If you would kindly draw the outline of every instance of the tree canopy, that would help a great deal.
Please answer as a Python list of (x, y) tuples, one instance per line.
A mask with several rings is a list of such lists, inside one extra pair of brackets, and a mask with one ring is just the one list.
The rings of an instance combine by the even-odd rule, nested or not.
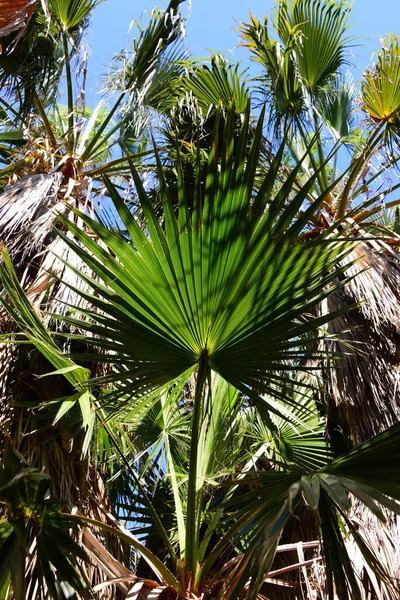
[(399, 260), (400, 220), (398, 190), (400, 83), (398, 38), (389, 34), (356, 85), (347, 73), (353, 40), (349, 34), (351, 3), (343, 0), (275, 0), (271, 18), (250, 17), (238, 26), (238, 36), (259, 68), (257, 78), (218, 52), (205, 61), (191, 57), (182, 37), (181, 0), (153, 10), (146, 27), (137, 30), (133, 43), (113, 58), (98, 106), (87, 107), (85, 34), (98, 1), (34, 0), (0, 5), (0, 164), (0, 355), (0, 598), (6, 600), (159, 599), (259, 600), (279, 598), (320, 600), (396, 600), (399, 596), (400, 433), (399, 370), (400, 335)]

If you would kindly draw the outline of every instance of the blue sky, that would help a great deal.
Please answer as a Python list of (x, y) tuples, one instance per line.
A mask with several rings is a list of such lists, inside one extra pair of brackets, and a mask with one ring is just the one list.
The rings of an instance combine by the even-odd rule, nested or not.
[[(238, 37), (234, 29), (237, 21), (246, 20), (250, 10), (258, 17), (270, 14), (272, 0), (192, 0), (191, 7), (188, 12), (187, 2), (183, 4), (183, 11), (187, 18), (187, 37), (186, 41), (194, 56), (207, 56), (210, 49), (217, 50), (241, 59), (247, 67), (247, 52), (237, 47)], [(163, 8), (167, 7), (168, 0), (107, 0), (95, 9), (88, 41), (90, 47), (89, 70), (90, 76), (88, 88), (89, 104), (95, 102), (94, 93), (98, 76), (106, 71), (106, 65), (113, 54), (131, 42), (134, 36), (134, 28), (128, 33), (129, 25), (133, 19), (140, 19), (142, 14), (145, 23), (145, 12), (158, 5)], [(357, 46), (353, 48), (353, 76), (357, 81), (361, 76), (362, 70), (369, 62), (374, 51), (379, 48), (379, 39), (387, 33), (400, 34), (400, 0), (355, 0), (350, 22), (352, 22), (351, 34), (360, 38), (356, 40)]]

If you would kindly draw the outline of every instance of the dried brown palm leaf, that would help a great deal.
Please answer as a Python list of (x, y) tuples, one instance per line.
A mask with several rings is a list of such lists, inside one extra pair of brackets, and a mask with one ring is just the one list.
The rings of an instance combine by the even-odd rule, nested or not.
[(2, 0), (0, 3), (0, 38), (7, 36), (11, 33), (18, 31), (21, 34), (26, 27), (33, 13), (36, 0)]
[[(354, 248), (348, 260), (358, 259), (349, 269), (349, 274), (357, 275), (340, 290), (331, 295), (320, 308), (322, 313), (361, 302), (360, 307), (337, 318), (329, 324), (329, 331), (337, 336), (339, 341), (329, 343), (334, 350), (342, 356), (340, 361), (327, 361), (322, 365), (323, 377), (326, 386), (328, 409), (328, 418), (333, 426), (348, 424), (350, 434), (358, 444), (363, 442), (399, 420), (400, 416), (400, 265), (393, 252), (389, 254), (385, 252), (385, 248), (372, 248), (365, 243)], [(335, 423), (337, 408), (344, 415)]]
[[(81, 453), (84, 435), (79, 428), (79, 418), (75, 426), (73, 419), (62, 419), (53, 425), (54, 413), (46, 411), (46, 403), (71, 395), (75, 391), (62, 376), (41, 379), (37, 376), (52, 370), (41, 355), (30, 347), (0, 343), (0, 356), (2, 367), (0, 377), (0, 448), (5, 436), (11, 436), (17, 449), (34, 465), (49, 474), (52, 482), (51, 494), (71, 510), (76, 507), (84, 514), (98, 520), (105, 520), (97, 504), (99, 500), (111, 510), (107, 498), (107, 492), (96, 469), (87, 457), (82, 459)], [(88, 271), (77, 255), (53, 230), (56, 214), (70, 215), (65, 198), (75, 203), (86, 202), (86, 180), (76, 185), (63, 185), (64, 177), (60, 172), (45, 172), (30, 175), (5, 188), (0, 197), (0, 240), (11, 254), (22, 285), (32, 305), (45, 323), (52, 319), (44, 312), (63, 314), (69, 305), (82, 305), (82, 299), (67, 284), (80, 288), (84, 283), (69, 266), (74, 267), (77, 272)], [(99, 543), (117, 559), (129, 565), (129, 555), (126, 544), (109, 535), (99, 536)], [(104, 582), (110, 575), (102, 562), (94, 557), (92, 564), (86, 567), (88, 579), (94, 585)], [(103, 600), (125, 598), (128, 588), (123, 593), (113, 585), (105, 586), (97, 597)], [(0, 313), (0, 334), (8, 334), (14, 330), (8, 316)]]
[[(391, 513), (384, 511), (387, 520), (384, 524), (363, 505), (355, 500), (353, 517), (350, 519), (369, 548), (373, 548), (376, 556), (384, 569), (396, 580), (400, 581), (400, 549), (397, 542), (400, 534), (400, 525), (399, 518)], [(372, 597), (378, 600), (398, 600), (398, 591), (394, 590), (383, 581), (379, 582), (373, 571), (364, 558), (353, 538), (349, 536), (345, 543), (356, 573), (363, 583), (362, 594), (362, 600), (368, 600)]]
[[(61, 259), (72, 260), (71, 254), (65, 243), (59, 244), (52, 229), (57, 212), (67, 213), (67, 206), (60, 196), (63, 175), (59, 172), (52, 173), (38, 173), (24, 178), (5, 188), (0, 196), (0, 241), (9, 251), (22, 284), (37, 309), (43, 300), (47, 309), (60, 308), (63, 293), (68, 293), (66, 288), (59, 285), (52, 274), (62, 276), (66, 270), (60, 261), (52, 254), (51, 250), (57, 250)], [(5, 389), (11, 373), (12, 362), (18, 352), (16, 346), (0, 345), (0, 349), (3, 369), (0, 384), (1, 398), (6, 396)], [(5, 334), (11, 332), (8, 318), (0, 315), (0, 333)], [(57, 299), (57, 307), (52, 306), (53, 297)], [(9, 390), (9, 396), (14, 394)], [(46, 245), (51, 251), (46, 250)]]
[[(328, 430), (334, 441), (342, 438), (341, 432), (351, 437), (356, 444), (364, 442), (400, 420), (400, 258), (391, 246), (382, 241), (364, 239), (368, 236), (359, 229), (356, 233), (363, 240), (345, 260), (354, 261), (348, 270), (348, 275), (357, 275), (341, 289), (329, 296), (320, 307), (322, 313), (360, 303), (359, 307), (339, 316), (329, 324), (328, 329), (337, 339), (328, 343), (329, 349), (340, 355), (340, 360), (327, 360), (320, 366), (327, 407)], [(388, 518), (384, 525), (365, 508), (356, 503), (352, 520), (368, 546), (374, 550), (390, 577), (398, 581), (400, 577), (400, 557), (397, 546), (392, 540), (399, 540), (399, 524), (396, 518)], [(362, 600), (397, 600), (398, 594), (384, 583), (379, 583), (360, 551), (348, 538), (347, 545), (357, 574), (363, 583)], [(321, 581), (326, 580), (322, 572)], [(324, 598), (322, 587), (320, 596)]]
[(0, 197), (0, 239), (9, 252), (17, 269), (31, 260), (39, 252), (43, 250), (43, 246), (48, 240), (52, 224), (55, 220), (55, 216), (52, 210), (58, 203), (58, 194), (62, 180), (62, 173), (57, 172), (36, 174), (26, 177), (4, 189)]

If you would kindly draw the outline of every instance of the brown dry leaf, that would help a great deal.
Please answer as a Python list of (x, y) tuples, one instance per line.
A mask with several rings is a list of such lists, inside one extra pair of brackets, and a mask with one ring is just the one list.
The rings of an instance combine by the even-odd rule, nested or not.
[(23, 30), (27, 25), (33, 12), (36, 0), (2, 0), (0, 3), (0, 37), (4, 37), (15, 31)]

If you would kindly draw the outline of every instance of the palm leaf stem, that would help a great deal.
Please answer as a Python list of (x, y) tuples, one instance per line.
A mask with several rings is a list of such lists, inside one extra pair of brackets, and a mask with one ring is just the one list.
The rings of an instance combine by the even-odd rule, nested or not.
[(5, 99), (0, 97), (0, 103), (4, 106), (18, 119), (20, 118), (19, 112), (15, 110), (12, 105), (8, 103)]
[(313, 120), (314, 118), (315, 133), (316, 137), (318, 154), (321, 173), (322, 178), (324, 185), (323, 189), (325, 189), (329, 186), (326, 170), (326, 165), (321, 138), (321, 127), (318, 123), (317, 113), (314, 110)]
[(180, 589), (179, 582), (159, 558), (129, 532), (126, 532), (119, 528), (111, 526), (101, 521), (80, 515), (72, 514), (68, 514), (69, 520), (74, 521), (81, 525), (86, 522), (90, 527), (95, 527), (105, 532), (115, 535), (132, 546), (143, 556), (157, 576), (165, 583), (172, 586), (176, 589)]
[(65, 63), (66, 72), (67, 92), (68, 114), (68, 133), (67, 131), (68, 147), (69, 151), (72, 152), (74, 144), (74, 103), (72, 83), (72, 78), (68, 45), (68, 40), (64, 31), (62, 35)]
[(34, 93), (33, 101), (36, 108), (41, 118), (47, 134), (54, 148), (57, 146), (57, 141), (52, 127), (48, 118), (44, 107), (42, 102), (37, 93)]
[(147, 507), (162, 538), (170, 555), (172, 561), (175, 568), (180, 568), (176, 554), (165, 529), (149, 497), (134, 470), (125, 456), (112, 432), (110, 427), (104, 424), (104, 428), (112, 443), (132, 477), (142, 497), (143, 502)]
[(330, 181), (331, 179), (331, 184), (335, 181), (337, 169), (338, 157), (338, 148), (334, 155), (333, 160), (333, 162), (331, 176)]
[(372, 133), (360, 157), (357, 159), (355, 164), (350, 173), (349, 178), (345, 186), (338, 208), (338, 217), (344, 217), (348, 204), (348, 201), (351, 188), (358, 178), (358, 176), (366, 160), (374, 151), (377, 146), (380, 142), (384, 133), (382, 130), (385, 123), (383, 121)]
[(306, 147), (309, 148), (309, 155), (310, 161), (316, 174), (319, 187), (322, 194), (324, 187), (324, 181), (321, 172), (321, 168), (319, 168), (317, 164), (310, 145), (310, 140), (300, 122), (298, 124), (299, 131)]
[(81, 157), (82, 162), (85, 162), (93, 151), (99, 146), (103, 144), (114, 132), (120, 128), (123, 121), (119, 121), (117, 125), (114, 127), (104, 136), (103, 135), (104, 132), (123, 100), (126, 94), (126, 91), (123, 91), (119, 96), (116, 101), (114, 105), (110, 110), (102, 123), (87, 146)]
[(191, 432), (190, 457), (188, 484), (187, 515), (185, 553), (185, 560), (187, 567), (192, 574), (193, 578), (196, 576), (198, 555), (199, 537), (198, 518), (200, 509), (197, 486), (199, 464), (199, 441), (203, 414), (203, 410), (202, 402), (204, 385), (209, 376), (210, 371), (207, 361), (207, 356), (203, 353), (199, 361), (194, 401), (193, 418)]
[(183, 556), (185, 551), (185, 538), (186, 532), (184, 515), (181, 498), (178, 485), (175, 466), (171, 450), (169, 435), (166, 435), (166, 458), (172, 490), (174, 498), (175, 508), (178, 530), (179, 547), (181, 556)]
[[(355, 215), (353, 218), (356, 222), (360, 222), (364, 220), (368, 217), (381, 211), (384, 209), (388, 209), (393, 208), (400, 205), (400, 199), (397, 199), (387, 203), (385, 203), (383, 207), (381, 206), (375, 207), (369, 210), (364, 211), (358, 215)], [(398, 184), (392, 188), (392, 191), (400, 187), (400, 184)]]
[[(108, 162), (104, 165), (95, 168), (84, 172), (86, 176), (93, 177), (97, 177), (109, 172), (115, 168), (119, 170), (123, 165), (128, 163), (128, 158), (125, 156)], [(154, 150), (152, 149), (143, 152), (137, 153), (131, 157), (135, 159), (148, 156), (154, 154)], [(124, 144), (121, 144), (128, 155), (129, 151)], [(160, 147), (159, 150), (166, 150), (168, 147)]]

